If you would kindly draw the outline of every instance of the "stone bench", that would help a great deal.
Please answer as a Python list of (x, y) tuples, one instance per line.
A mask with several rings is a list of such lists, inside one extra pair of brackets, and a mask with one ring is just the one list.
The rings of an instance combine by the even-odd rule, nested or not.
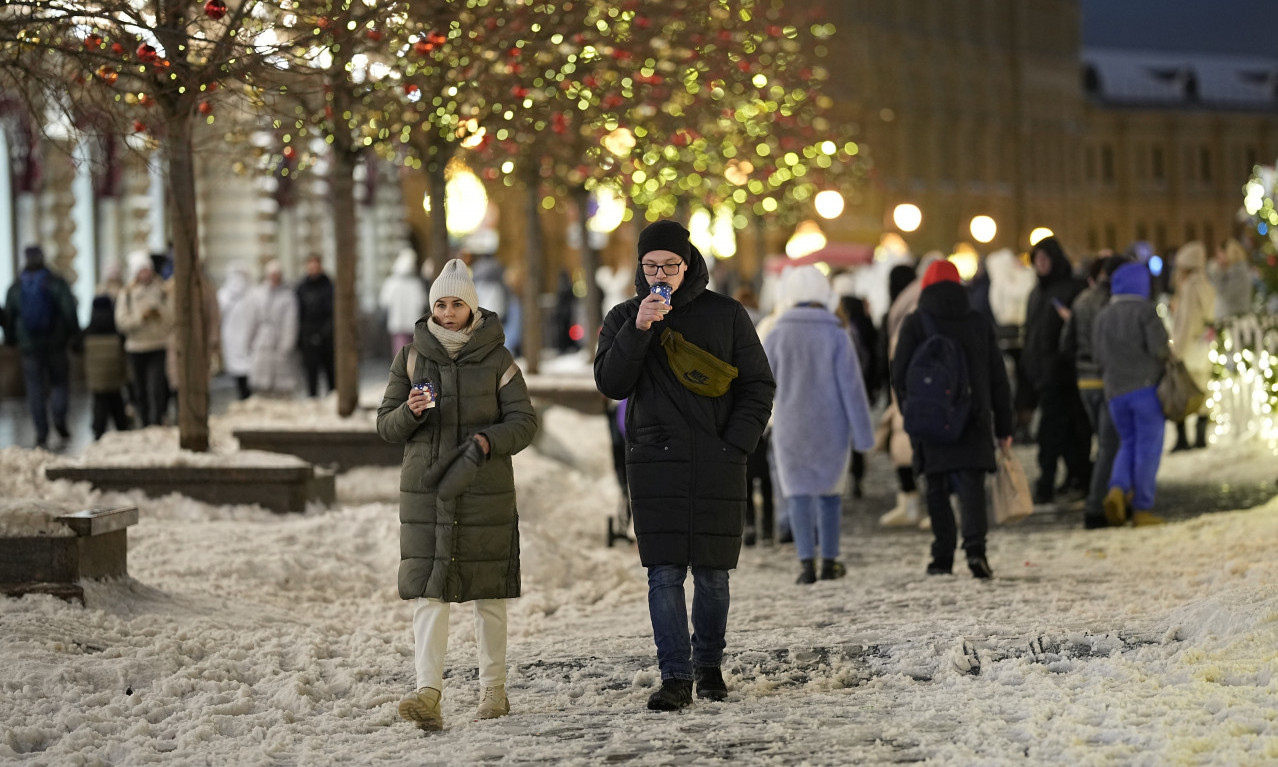
[(265, 451), (293, 455), (318, 466), (330, 466), (341, 472), (360, 466), (399, 466), (402, 460), (404, 445), (387, 443), (374, 431), (366, 431), (334, 429), (324, 430), (275, 429), (234, 429), (232, 434), (239, 442), (241, 449)]
[(75, 532), (73, 536), (0, 537), (0, 591), (9, 596), (19, 596), (30, 593), (52, 594), (64, 599), (83, 601), (83, 589), (78, 582), (82, 580), (127, 576), (127, 528), (139, 522), (137, 507), (125, 507), (89, 509), (60, 516), (55, 519)]
[(308, 501), (332, 506), (336, 500), (335, 472), (308, 465), (296, 466), (249, 467), (241, 466), (152, 466), (132, 467), (110, 466), (48, 466), (44, 472), (49, 480), (63, 479), (90, 483), (96, 490), (120, 492), (139, 489), (152, 498), (177, 493), (202, 502), (219, 505), (256, 504), (275, 512), (304, 512)]

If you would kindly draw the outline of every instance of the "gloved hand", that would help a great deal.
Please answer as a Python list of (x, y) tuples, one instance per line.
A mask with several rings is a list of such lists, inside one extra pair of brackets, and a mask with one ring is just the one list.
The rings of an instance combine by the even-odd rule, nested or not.
[(453, 459), (440, 480), (437, 490), (437, 495), (440, 500), (447, 501), (455, 498), (466, 490), (474, 479), (480, 467), (488, 459), (477, 440), (471, 438)]

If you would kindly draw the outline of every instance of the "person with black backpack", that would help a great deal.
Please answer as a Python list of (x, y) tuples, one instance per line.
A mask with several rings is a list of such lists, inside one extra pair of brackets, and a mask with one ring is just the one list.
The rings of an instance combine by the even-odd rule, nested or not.
[(987, 520), (985, 474), (996, 470), (995, 441), (1009, 447), (1015, 426), (1009, 382), (990, 319), (972, 309), (954, 263), (944, 260), (934, 262), (924, 274), (918, 308), (903, 321), (891, 367), (891, 379), (914, 450), (915, 471), (926, 478), (926, 504), (934, 533), (928, 575), (951, 574), (958, 533), (949, 496), (954, 492), (959, 498), (963, 547), (971, 574), (978, 578), (993, 577), (986, 555)]
[(5, 329), (6, 343), (18, 346), (21, 354), (28, 403), (36, 433), (35, 447), (44, 448), (48, 446), (50, 409), (55, 430), (64, 445), (70, 436), (67, 421), (69, 401), (69, 347), (79, 338), (80, 330), (76, 313), (75, 299), (67, 282), (46, 267), (43, 250), (37, 245), (31, 245), (24, 250), (24, 269), (7, 293), (5, 304), (8, 324)]

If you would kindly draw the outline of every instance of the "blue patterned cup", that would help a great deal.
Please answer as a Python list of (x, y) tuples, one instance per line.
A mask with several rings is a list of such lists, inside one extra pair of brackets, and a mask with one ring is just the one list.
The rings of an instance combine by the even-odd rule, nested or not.
[(671, 304), (671, 298), (673, 290), (669, 284), (665, 283), (656, 283), (652, 285), (651, 284), (650, 293), (660, 295), (667, 304)]
[(436, 387), (434, 383), (429, 381), (419, 381), (412, 384), (413, 389), (426, 393), (429, 397), (430, 401), (428, 407), (434, 407), (436, 399)]

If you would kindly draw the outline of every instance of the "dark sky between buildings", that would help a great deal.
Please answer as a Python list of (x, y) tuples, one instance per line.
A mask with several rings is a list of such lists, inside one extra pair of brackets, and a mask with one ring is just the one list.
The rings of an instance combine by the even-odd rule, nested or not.
[(1135, 50), (1149, 50), (1239, 54), (1278, 57), (1278, 38), (1273, 31), (1278, 18), (1278, 0), (1080, 0), (1084, 46), (1113, 47)]

